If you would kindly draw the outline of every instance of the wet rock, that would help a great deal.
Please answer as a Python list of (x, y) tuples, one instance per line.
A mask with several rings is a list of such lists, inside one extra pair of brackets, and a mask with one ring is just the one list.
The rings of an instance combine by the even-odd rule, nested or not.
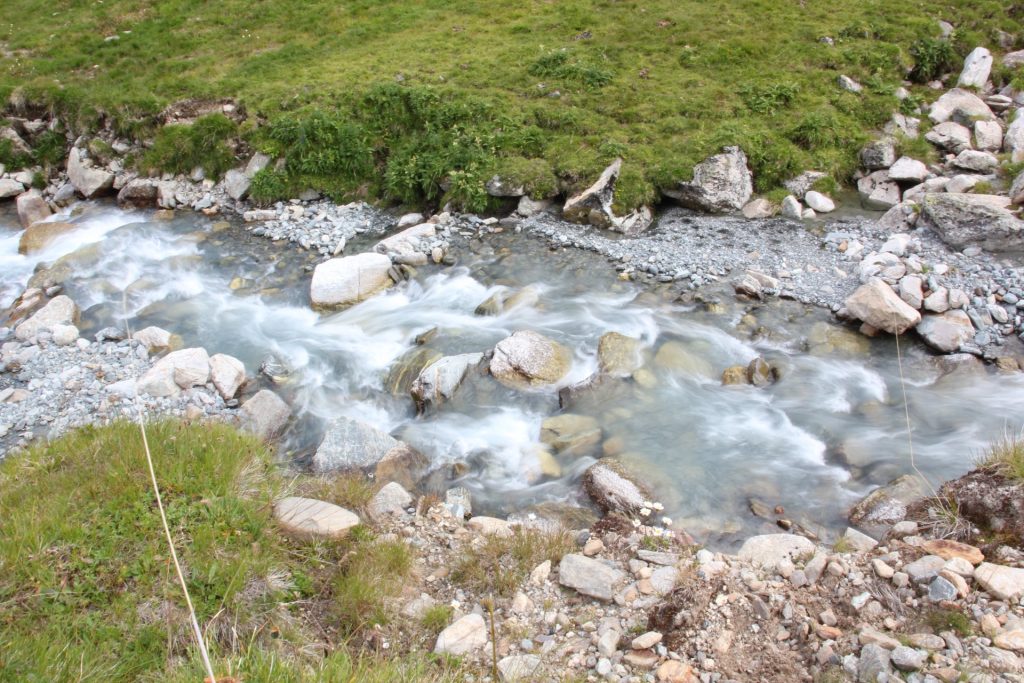
[(93, 167), (90, 161), (85, 159), (80, 149), (76, 147), (69, 152), (66, 166), (69, 180), (80, 195), (88, 199), (101, 195), (113, 187), (114, 175), (107, 171)]
[(929, 118), (935, 124), (940, 124), (951, 120), (966, 126), (972, 125), (976, 120), (992, 120), (994, 116), (988, 106), (978, 97), (969, 91), (958, 88), (953, 88), (939, 97), (929, 110)]
[(45, 221), (30, 225), (22, 235), (19, 241), (18, 252), (22, 254), (28, 254), (42, 250), (57, 238), (74, 230), (76, 226), (72, 223), (53, 221)]
[(530, 285), (516, 291), (498, 291), (476, 307), (474, 313), (478, 315), (495, 316), (516, 308), (534, 306), (540, 301), (540, 293), (537, 287)]
[(226, 400), (233, 398), (245, 381), (246, 375), (244, 364), (236, 358), (225, 354), (215, 354), (209, 358), (210, 372), (210, 378), (218, 392)]
[(393, 282), (389, 274), (392, 265), (390, 259), (383, 254), (363, 253), (357, 255), (331, 259), (318, 265), (314, 271), (310, 288), (311, 301), (314, 308), (332, 309), (344, 307), (358, 303), (391, 286)]
[(513, 388), (534, 388), (554, 385), (570, 371), (572, 357), (571, 352), (563, 346), (533, 331), (520, 331), (514, 333), (497, 344), (489, 366), (490, 372), (498, 381)]
[(51, 300), (29, 318), (15, 327), (15, 337), (21, 341), (33, 341), (39, 333), (47, 330), (52, 331), (55, 326), (62, 325), (74, 325), (78, 322), (79, 310), (76, 304), (67, 295), (59, 295)]
[(117, 198), (118, 205), (127, 209), (136, 209), (151, 208), (157, 206), (158, 194), (158, 185), (149, 179), (138, 178), (132, 180), (122, 187), (118, 193)]
[(628, 377), (641, 366), (640, 348), (641, 344), (640, 340), (615, 332), (608, 332), (601, 336), (598, 343), (598, 360), (600, 371), (613, 377)]
[(845, 302), (845, 307), (851, 315), (877, 329), (894, 334), (901, 334), (913, 327), (920, 321), (921, 317), (917, 311), (906, 304), (893, 290), (889, 285), (879, 278), (873, 278), (857, 289)]
[(944, 353), (952, 353), (958, 351), (964, 344), (974, 339), (974, 326), (966, 313), (960, 310), (954, 310), (936, 315), (926, 315), (915, 329), (919, 335), (929, 346)]
[(947, 244), (956, 249), (962, 249), (968, 246), (979, 246), (988, 251), (1010, 251), (1021, 249), (1021, 230), (1023, 223), (1007, 210), (1009, 199), (1001, 196), (939, 193), (929, 193), (923, 197), (921, 219)]
[(274, 392), (265, 389), (258, 392), (251, 398), (243, 404), (239, 412), (241, 427), (261, 439), (267, 441), (277, 437), (284, 429), (291, 415), (291, 411), (287, 404)]
[(440, 633), (435, 644), (434, 653), (457, 656), (463, 656), (481, 648), (489, 642), (485, 620), (478, 614), (473, 613), (462, 617), (449, 626)]
[(723, 152), (707, 159), (694, 167), (693, 181), (679, 182), (674, 187), (663, 190), (663, 194), (676, 200), (687, 207), (706, 212), (720, 213), (740, 210), (749, 200), (753, 192), (752, 175), (747, 166), (747, 157), (740, 147), (726, 147)]
[(422, 223), (422, 224), (410, 227), (377, 243), (374, 250), (379, 253), (388, 255), (394, 263), (399, 263), (417, 266), (428, 264), (428, 253), (431, 247), (430, 239), (436, 237), (436, 225), (432, 223)]
[(907, 506), (925, 494), (927, 490), (919, 478), (909, 475), (903, 475), (885, 486), (875, 490), (854, 506), (849, 515), (850, 522), (861, 526), (884, 525), (891, 525), (902, 521), (907, 516)]
[(616, 589), (626, 578), (626, 573), (597, 560), (578, 554), (566, 554), (561, 560), (558, 567), (559, 583), (564, 586), (575, 589), (579, 593), (605, 601), (611, 601), (614, 597)]
[(9, 199), (19, 195), (25, 191), (25, 186), (21, 183), (13, 179), (7, 178), (0, 178), (0, 199)]
[(586, 470), (582, 479), (582, 486), (587, 495), (605, 512), (618, 512), (631, 516), (637, 514), (645, 502), (651, 499), (649, 492), (634, 480), (619, 461), (609, 458), (603, 458)]
[(646, 206), (624, 217), (616, 216), (613, 210), (615, 183), (621, 170), (622, 160), (618, 159), (604, 170), (596, 182), (584, 191), (568, 199), (563, 207), (563, 216), (568, 220), (578, 223), (586, 223), (598, 227), (633, 235), (643, 232), (653, 222), (653, 216)]
[(410, 391), (413, 398), (421, 409), (428, 404), (438, 404), (451, 399), (469, 372), (480, 364), (484, 355), (480, 353), (470, 353), (453, 356), (446, 356), (426, 366), (413, 382)]
[(274, 505), (274, 514), (279, 524), (287, 531), (305, 537), (314, 538), (337, 539), (345, 536), (351, 528), (358, 525), (360, 521), (357, 515), (339, 506), (323, 501), (300, 497), (287, 497)]
[(743, 385), (747, 384), (747, 368), (741, 365), (730, 366), (723, 371), (721, 381), (723, 385)]
[(655, 355), (654, 364), (662, 368), (681, 372), (688, 375), (710, 378), (714, 376), (714, 371), (709, 361), (700, 355), (690, 350), (686, 345), (681, 342), (670, 340), (661, 345)]
[(773, 383), (778, 380), (778, 369), (771, 366), (760, 356), (750, 361), (746, 369), (746, 379), (748, 383), (756, 387), (763, 387)]
[(389, 481), (398, 483), (407, 489), (414, 489), (427, 470), (430, 463), (427, 457), (407, 444), (401, 442), (397, 446), (388, 451), (375, 467), (374, 476), (377, 481)]
[(568, 456), (577, 457), (587, 454), (594, 450), (601, 441), (602, 435), (601, 427), (596, 419), (589, 416), (569, 414), (563, 414), (544, 419), (541, 424), (540, 441), (551, 446), (557, 453)]
[(19, 195), (16, 199), (16, 208), (21, 225), (26, 228), (34, 224), (44, 220), (53, 214), (49, 206), (39, 190), (33, 189)]
[(443, 355), (434, 349), (423, 347), (416, 347), (405, 353), (393, 363), (384, 382), (384, 386), (392, 395), (400, 395), (409, 394), (423, 370), (440, 359)]
[(390, 451), (401, 443), (384, 432), (364, 422), (344, 416), (340, 416), (331, 421), (318, 448), (312, 459), (312, 469), (320, 474), (375, 466)]
[(371, 520), (378, 523), (390, 516), (402, 516), (406, 514), (406, 509), (413, 504), (413, 498), (403, 486), (396, 482), (389, 482), (376, 493), (366, 505), (366, 512)]
[(137, 392), (158, 397), (177, 395), (181, 390), (203, 385), (210, 379), (210, 358), (204, 348), (188, 348), (169, 353), (154, 364), (137, 382)]
[(815, 547), (813, 543), (805, 537), (792, 534), (767, 534), (752, 537), (746, 540), (737, 554), (740, 559), (747, 560), (757, 565), (771, 569), (775, 568), (782, 560), (796, 561), (813, 554)]

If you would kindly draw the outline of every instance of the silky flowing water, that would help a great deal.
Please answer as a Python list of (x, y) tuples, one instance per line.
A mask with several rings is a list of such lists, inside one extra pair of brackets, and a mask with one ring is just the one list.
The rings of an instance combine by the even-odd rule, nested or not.
[[(158, 221), (152, 212), (125, 213), (108, 205), (78, 205), (74, 219), (79, 228), (29, 257), (17, 255), (19, 229), (13, 212), (0, 213), (0, 306), (10, 306), (40, 263), (48, 263), (83, 312), (83, 336), (109, 325), (162, 326), (182, 336), (186, 344), (239, 357), (253, 378), (268, 355), (289, 370), (277, 385), (258, 377), (290, 401), (297, 418), (283, 441), (282, 456), (301, 466), (316, 447), (327, 421), (339, 414), (362, 419), (412, 444), (430, 458), (433, 471), (426, 484), (439, 489), (457, 483), (473, 491), (475, 510), (501, 514), (584, 504), (578, 477), (602, 453), (559, 459), (560, 473), (542, 472), (537, 455), (541, 421), (560, 412), (557, 390), (521, 393), (482, 376), (467, 383), (450, 403), (419, 417), (409, 395), (388, 391), (389, 372), (423, 333), (436, 329), (426, 348), (443, 355), (486, 350), (515, 330), (534, 329), (574, 350), (573, 369), (562, 385), (583, 381), (596, 370), (598, 338), (614, 330), (643, 340), (646, 381), (610, 380), (576, 395), (567, 410), (599, 419), (606, 448), (641, 474), (675, 523), (703, 541), (721, 546), (744, 534), (778, 529), (749, 512), (750, 499), (785, 508), (785, 516), (821, 533), (840, 529), (848, 507), (872, 488), (912, 469), (904, 403), (905, 389), (917, 466), (935, 483), (968, 470), (984, 445), (1015, 425), (1013, 408), (1024, 402), (1024, 380), (973, 365), (953, 370), (911, 339), (903, 340), (903, 384), (893, 338), (869, 340), (832, 322), (829, 312), (782, 300), (755, 307), (736, 301), (727, 287), (706, 294), (719, 304), (679, 303), (671, 289), (649, 290), (621, 280), (600, 256), (573, 250), (555, 250), (525, 235), (494, 234), (455, 248), (456, 265), (421, 267), (414, 279), (345, 311), (323, 316), (309, 309), (309, 271), (318, 259), (296, 247), (250, 236), (244, 227), (191, 214)], [(766, 388), (721, 386), (721, 371), (761, 355), (781, 371), (781, 380)], [(530, 285), (540, 291), (539, 302), (494, 316), (477, 315), (473, 311), (493, 293)], [(377, 236), (350, 243), (347, 254), (370, 248)]]

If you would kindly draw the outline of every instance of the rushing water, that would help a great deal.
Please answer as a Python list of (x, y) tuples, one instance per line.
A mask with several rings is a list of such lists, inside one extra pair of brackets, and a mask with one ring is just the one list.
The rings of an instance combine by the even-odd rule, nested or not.
[[(300, 463), (316, 447), (325, 422), (336, 415), (356, 416), (409, 442), (431, 457), (435, 485), (455, 480), (471, 489), (479, 507), (503, 514), (546, 502), (579, 503), (578, 477), (593, 458), (562, 459), (560, 476), (543, 475), (536, 455), (541, 420), (560, 411), (556, 391), (521, 393), (484, 377), (472, 380), (442, 410), (417, 418), (411, 399), (385, 389), (390, 367), (416, 345), (416, 337), (436, 327), (428, 347), (444, 355), (487, 350), (513, 331), (532, 328), (574, 349), (574, 366), (564, 385), (584, 380), (597, 368), (596, 349), (600, 335), (613, 330), (642, 339), (650, 381), (613, 380), (577, 396), (569, 409), (599, 419), (607, 448), (644, 474), (676, 523), (707, 542), (724, 543), (732, 534), (768, 528), (748, 511), (749, 498), (784, 507), (788, 516), (820, 531), (838, 528), (849, 505), (871, 488), (911, 469), (903, 392), (905, 386), (917, 465), (935, 481), (965, 472), (985, 443), (1014, 425), (1011, 408), (1024, 400), (1024, 380), (974, 367), (949, 372), (921, 346), (904, 341), (902, 386), (893, 339), (869, 340), (831, 323), (829, 313), (790, 302), (774, 301), (751, 310), (723, 290), (719, 306), (682, 305), (666, 290), (650, 292), (619, 280), (599, 256), (571, 250), (553, 251), (526, 236), (494, 235), (456, 250), (457, 265), (421, 267), (417, 278), (338, 314), (320, 316), (308, 307), (309, 268), (317, 258), (294, 247), (251, 237), (242, 227), (186, 213), (162, 222), (149, 213), (126, 213), (107, 206), (78, 205), (77, 229), (31, 257), (18, 256), (16, 217), (0, 213), (0, 306), (10, 305), (40, 262), (49, 262), (83, 311), (83, 332), (119, 323), (126, 313), (134, 329), (155, 323), (181, 335), (187, 343), (241, 358), (252, 376), (271, 353), (292, 371), (277, 389), (292, 403), (298, 419), (286, 438), (286, 453)], [(766, 389), (720, 385), (721, 370), (760, 355), (782, 370), (782, 380)], [(539, 303), (492, 316), (475, 315), (476, 306), (496, 292), (530, 284), (540, 291)], [(668, 342), (677, 353), (657, 353)], [(368, 245), (350, 245), (349, 254)]]

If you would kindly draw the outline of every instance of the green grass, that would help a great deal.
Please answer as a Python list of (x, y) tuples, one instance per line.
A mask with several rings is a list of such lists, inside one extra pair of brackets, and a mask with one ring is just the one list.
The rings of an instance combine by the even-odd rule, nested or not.
[[(586, 185), (617, 155), (626, 159), (615, 204), (621, 212), (656, 198), (657, 189), (687, 178), (694, 164), (728, 143), (742, 145), (750, 157), (759, 191), (768, 191), (798, 172), (815, 167), (844, 182), (855, 166), (857, 146), (900, 105), (892, 94), (911, 68), (918, 82), (953, 66), (978, 43), (993, 47), (996, 29), (1021, 34), (1022, 20), (997, 0), (951, 0), (938, 10), (929, 3), (910, 3), (894, 13), (886, 0), (810, 0), (806, 2), (669, 0), (516, 0), (353, 1), (233, 0), (211, 3), (110, 0), (101, 4), (63, 1), (44, 13), (30, 0), (7, 0), (0, 44), (11, 56), (0, 58), (0, 99), (60, 112), (76, 131), (107, 125), (126, 136), (151, 137), (157, 111), (177, 100), (234, 98), (248, 117), (241, 132), (250, 145), (287, 156), (285, 171), (264, 173), (253, 188), (258, 201), (267, 202), (311, 186), (339, 199), (365, 197), (397, 202), (437, 204), (448, 200), (477, 211), (493, 206), (482, 186), (494, 173), (526, 178), (532, 193), (570, 192)], [(160, 135), (148, 162), (184, 168), (162, 139)], [(843, 73), (866, 85), (862, 96), (843, 92), (835, 83)], [(951, 41), (939, 41), (939, 17), (959, 27)], [(936, 94), (915, 85), (914, 95), (926, 101)]]
[(935, 609), (927, 612), (924, 618), (924, 622), (937, 634), (946, 631), (952, 631), (963, 637), (970, 635), (973, 631), (970, 618), (962, 612), (957, 610), (945, 609)]
[[(191, 681), (203, 680), (184, 605), (169, 559), (136, 425), (120, 423), (106, 427), (84, 429), (0, 463), (0, 681)], [(312, 542), (289, 538), (279, 533), (270, 511), (281, 486), (265, 446), (225, 425), (187, 425), (163, 422), (149, 425), (148, 434), (168, 516), (199, 620), (203, 626), (218, 675), (238, 675), (246, 681), (455, 681), (459, 677), (436, 662), (397, 652), (386, 661), (344, 646), (346, 639), (390, 618), (384, 604), (395, 595), (413, 560), (405, 543), (378, 541), (362, 528), (339, 542)], [(315, 654), (314, 644), (343, 643)]]
[(1024, 438), (1017, 434), (1009, 434), (992, 443), (979, 460), (979, 466), (997, 469), (1011, 479), (1024, 481)]

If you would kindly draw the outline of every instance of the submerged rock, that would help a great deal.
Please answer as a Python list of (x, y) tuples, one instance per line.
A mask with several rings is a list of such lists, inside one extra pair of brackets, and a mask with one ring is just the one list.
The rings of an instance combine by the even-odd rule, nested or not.
[(19, 241), (18, 252), (22, 254), (30, 254), (43, 249), (59, 237), (75, 230), (76, 226), (72, 223), (56, 221), (45, 221), (31, 224), (22, 235)]
[(641, 346), (640, 340), (615, 332), (608, 332), (601, 336), (598, 343), (598, 361), (601, 372), (613, 377), (628, 377), (641, 366), (640, 350)]
[(513, 388), (528, 388), (554, 385), (568, 373), (571, 367), (572, 355), (567, 348), (533, 331), (520, 331), (514, 333), (497, 344), (489, 366), (491, 374), (502, 383)]
[(600, 444), (602, 437), (602, 430), (597, 420), (589, 416), (569, 414), (563, 414), (544, 419), (541, 424), (540, 441), (551, 446), (556, 453), (576, 457), (588, 454)]
[(312, 459), (312, 469), (319, 474), (375, 466), (390, 451), (401, 443), (386, 433), (360, 420), (341, 416), (331, 421), (319, 446)]
[(722, 153), (710, 157), (693, 168), (693, 181), (679, 182), (673, 187), (662, 189), (663, 194), (676, 200), (682, 205), (698, 210), (719, 213), (741, 210), (749, 200), (753, 192), (752, 175), (748, 167), (746, 155), (740, 147), (726, 147)]

